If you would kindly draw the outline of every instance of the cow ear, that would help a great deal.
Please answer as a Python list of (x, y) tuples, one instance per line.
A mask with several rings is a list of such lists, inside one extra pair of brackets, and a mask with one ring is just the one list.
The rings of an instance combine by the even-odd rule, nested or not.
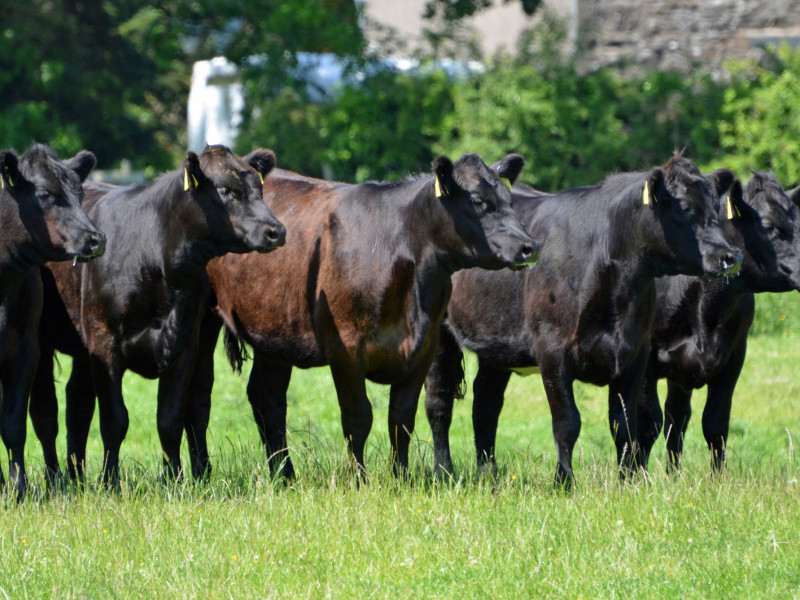
[(656, 205), (660, 200), (664, 201), (671, 196), (666, 188), (664, 172), (660, 167), (655, 167), (647, 174), (643, 187), (641, 203), (645, 205)]
[(3, 188), (13, 187), (20, 178), (18, 163), (18, 158), (13, 150), (3, 150), (0, 154), (0, 183)]
[(258, 149), (245, 156), (244, 160), (260, 174), (263, 184), (263, 179), (269, 174), (276, 165), (276, 158), (273, 151), (265, 149)]
[(735, 178), (728, 192), (725, 196), (725, 206), (721, 207), (724, 212), (725, 217), (730, 220), (741, 217), (748, 209), (743, 196), (743, 190), (741, 182), (738, 178)]
[(491, 165), (491, 168), (498, 174), (501, 179), (506, 180), (511, 184), (515, 183), (525, 163), (524, 157), (521, 154), (514, 153), (509, 154), (499, 161)]
[(786, 195), (792, 202), (796, 206), (800, 207), (800, 186), (793, 189), (785, 191)]
[(73, 157), (65, 162), (66, 166), (77, 173), (81, 182), (85, 181), (91, 171), (96, 165), (97, 161), (95, 155), (91, 152), (86, 150), (82, 150)]
[(736, 179), (736, 175), (731, 171), (727, 169), (718, 169), (705, 176), (710, 181), (717, 198), (723, 195), (726, 191), (730, 189)]
[(206, 179), (202, 171), (199, 163), (199, 159), (196, 153), (192, 151), (188, 151), (183, 166), (183, 185), (184, 191), (189, 191), (197, 189)]
[(447, 197), (453, 195), (457, 187), (454, 176), (454, 166), (450, 159), (444, 156), (438, 156), (433, 162), (432, 166), (434, 174), (434, 188), (436, 197)]

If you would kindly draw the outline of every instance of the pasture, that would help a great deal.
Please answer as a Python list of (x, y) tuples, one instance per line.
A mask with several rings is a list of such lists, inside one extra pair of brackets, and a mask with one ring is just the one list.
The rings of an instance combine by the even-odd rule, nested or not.
[[(800, 383), (796, 375), (800, 357), (800, 297), (759, 295), (758, 316), (734, 403), (727, 471), (712, 479), (700, 426), (704, 389), (695, 394), (681, 476), (666, 476), (663, 439), (654, 448), (649, 479), (618, 484), (613, 443), (608, 431), (606, 390), (576, 383), (583, 428), (575, 453), (576, 488), (570, 495), (554, 490), (555, 455), (548, 408), (538, 376), (511, 379), (497, 437), (499, 472), (495, 478), (477, 476), (471, 439), (470, 394), (456, 405), (451, 437), (457, 474), (451, 481), (434, 481), (428, 428), (421, 401), (412, 443), (410, 480), (397, 482), (391, 474), (387, 425), (388, 388), (368, 384), (376, 420), (365, 453), (370, 482), (358, 489), (348, 471), (337, 402), (327, 368), (296, 372), (289, 390), (289, 443), (299, 478), (288, 487), (270, 479), (245, 394), (246, 377), (232, 374), (219, 347), (209, 436), (214, 470), (209, 483), (163, 483), (155, 421), (155, 383), (128, 373), (123, 384), (132, 422), (121, 452), (122, 488), (119, 494), (106, 493), (96, 482), (101, 470), (101, 443), (95, 415), (86, 462), (90, 480), (85, 489), (45, 493), (41, 450), (31, 429), (26, 450), (32, 489), (22, 506), (6, 493), (0, 532), (0, 593), (7, 598), (62, 598), (163, 597), (190, 598), (474, 598), (608, 598), (622, 596), (645, 598), (800, 597), (800, 470), (794, 448), (800, 445)], [(62, 356), (58, 387), (61, 403), (71, 360)], [(468, 378), (475, 373), (474, 357), (467, 358)], [(64, 456), (63, 413), (58, 454)]]

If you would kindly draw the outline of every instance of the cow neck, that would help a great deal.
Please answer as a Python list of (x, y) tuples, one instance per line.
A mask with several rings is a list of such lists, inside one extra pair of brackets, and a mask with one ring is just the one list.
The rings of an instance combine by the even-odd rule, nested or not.
[(627, 289), (629, 294), (634, 295), (651, 285), (658, 274), (647, 254), (646, 249), (652, 242), (650, 233), (655, 220), (648, 210), (641, 210), (633, 202), (641, 202), (641, 191), (636, 199), (632, 199), (629, 185), (625, 192), (615, 197), (609, 202), (596, 202), (592, 199), (587, 202), (602, 208), (586, 215), (593, 227), (593, 234), (598, 242), (598, 251), (594, 253), (594, 267), (598, 276), (605, 278), (612, 273), (618, 289)]
[[(406, 279), (405, 289), (396, 289), (392, 291), (408, 298), (408, 322), (416, 343), (424, 338), (433, 322), (442, 319), (451, 291), (451, 274), (463, 266), (455, 266), (442, 259), (435, 241), (438, 228), (442, 221), (444, 210), (433, 195), (432, 178), (411, 181), (386, 189), (390, 197), (382, 196), (381, 201), (386, 202), (385, 210), (396, 213), (397, 218), (387, 219), (385, 214), (381, 216), (384, 223), (401, 223), (402, 238), (392, 249), (393, 257), (402, 259), (403, 251), (411, 255), (413, 266), (413, 277)], [(385, 242), (391, 243), (392, 236), (387, 236)], [(398, 198), (412, 198), (403, 202)]]
[(727, 289), (732, 293), (742, 294), (747, 293), (776, 292), (786, 292), (794, 289), (780, 273), (780, 268), (777, 264), (777, 258), (773, 258), (776, 262), (774, 266), (774, 275), (771, 275), (769, 267), (765, 262), (771, 259), (762, 255), (758, 256), (750, 251), (751, 247), (747, 242), (747, 235), (741, 229), (745, 224), (743, 219), (723, 220), (723, 226), (725, 231), (732, 243), (743, 250), (744, 256), (741, 270), (736, 277), (720, 281), (719, 287)]
[(185, 287), (193, 286), (201, 277), (209, 261), (219, 254), (213, 244), (207, 222), (198, 203), (183, 188), (183, 171), (171, 173), (168, 192), (159, 198), (157, 211), (159, 215), (157, 222), (161, 227), (160, 239), (164, 240), (164, 264), (168, 278), (172, 283)]
[(21, 284), (30, 269), (36, 265), (43, 264), (46, 260), (37, 249), (35, 245), (28, 237), (25, 227), (20, 220), (16, 200), (9, 200), (4, 193), (0, 203), (0, 220), (3, 224), (3, 238), (0, 247), (0, 293), (4, 299), (8, 292)]

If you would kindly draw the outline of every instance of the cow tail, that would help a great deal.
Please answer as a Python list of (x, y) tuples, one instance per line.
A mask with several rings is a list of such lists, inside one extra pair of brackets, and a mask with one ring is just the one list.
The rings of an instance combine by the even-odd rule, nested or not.
[(224, 330), (223, 338), (224, 342), (225, 352), (232, 369), (237, 373), (241, 373), (242, 368), (244, 361), (251, 358), (244, 341), (242, 340), (226, 326)]

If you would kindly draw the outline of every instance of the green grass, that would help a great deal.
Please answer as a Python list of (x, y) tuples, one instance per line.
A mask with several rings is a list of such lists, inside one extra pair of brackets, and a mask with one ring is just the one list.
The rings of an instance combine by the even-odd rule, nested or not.
[[(400, 483), (389, 474), (387, 425), (388, 388), (369, 385), (376, 420), (367, 449), (369, 483), (358, 488), (348, 472), (336, 399), (327, 369), (296, 371), (289, 393), (290, 443), (299, 478), (289, 488), (269, 477), (245, 394), (246, 378), (233, 375), (219, 355), (210, 437), (215, 471), (209, 484), (161, 484), (159, 444), (155, 428), (155, 383), (128, 374), (124, 387), (132, 423), (123, 449), (121, 494), (109, 494), (93, 483), (84, 491), (45, 493), (40, 449), (31, 431), (26, 452), (33, 491), (21, 506), (6, 493), (0, 526), (0, 594), (10, 598), (455, 598), (663, 598), (796, 598), (800, 597), (800, 472), (792, 446), (800, 441), (799, 381), (800, 339), (791, 326), (788, 332), (753, 337), (734, 404), (728, 470), (712, 479), (699, 423), (705, 390), (696, 393), (682, 475), (666, 476), (663, 440), (655, 447), (649, 479), (618, 484), (607, 420), (606, 389), (577, 385), (576, 393), (584, 424), (575, 458), (577, 485), (570, 495), (552, 489), (555, 460), (548, 409), (539, 377), (512, 377), (498, 434), (498, 477), (477, 476), (471, 439), (470, 397), (457, 404), (451, 436), (458, 476), (450, 482), (432, 482), (429, 432), (421, 405), (412, 450), (412, 478)], [(90, 443), (88, 469), (93, 481), (100, 471), (101, 449), (95, 418)], [(59, 390), (62, 394), (70, 363), (64, 358)], [(63, 424), (58, 449), (64, 454)], [(474, 374), (474, 360), (468, 360), (468, 372)]]

